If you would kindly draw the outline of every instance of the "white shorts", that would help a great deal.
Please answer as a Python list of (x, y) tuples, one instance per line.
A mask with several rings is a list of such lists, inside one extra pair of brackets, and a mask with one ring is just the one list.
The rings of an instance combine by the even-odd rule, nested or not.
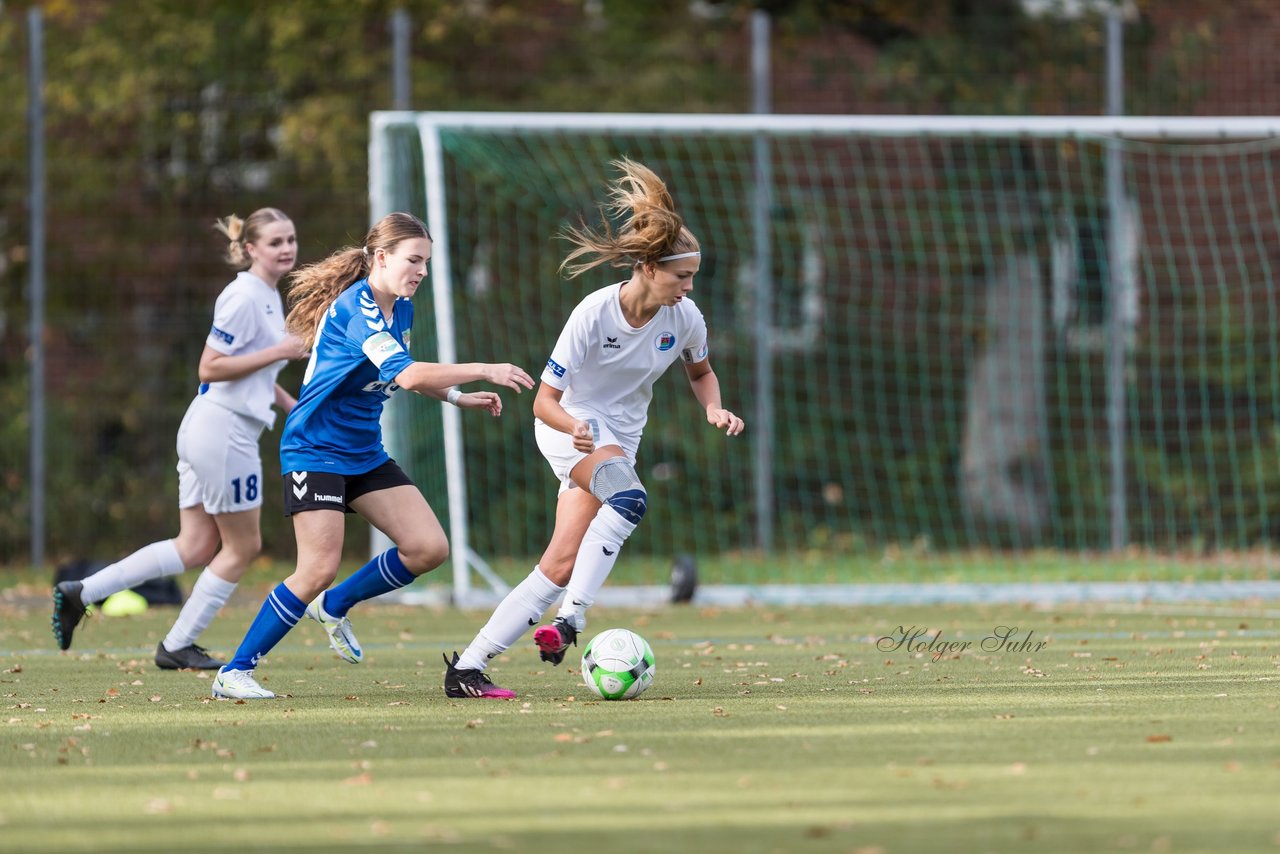
[(233, 412), (198, 395), (189, 406), (177, 435), (180, 510), (201, 506), (211, 515), (245, 511), (260, 507), (263, 499), (262, 464), (258, 440), (266, 425), (246, 415)]
[[(540, 450), (555, 475), (560, 481), (559, 494), (576, 487), (571, 477), (572, 469), (588, 455), (574, 448), (572, 437), (568, 434), (550, 427), (540, 420), (535, 419), (535, 439)], [(620, 439), (605, 421), (597, 416), (576, 415), (591, 426), (596, 447), (615, 445), (621, 447), (630, 463), (635, 466), (637, 448)]]

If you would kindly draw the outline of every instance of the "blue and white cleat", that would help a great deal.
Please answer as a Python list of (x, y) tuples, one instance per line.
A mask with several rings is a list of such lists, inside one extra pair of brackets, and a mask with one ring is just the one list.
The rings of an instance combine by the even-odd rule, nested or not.
[(353, 664), (359, 664), (363, 657), (362, 649), (354, 635), (349, 619), (345, 616), (340, 618), (329, 615), (324, 609), (323, 604), (324, 594), (322, 593), (305, 610), (306, 616), (320, 623), (328, 633), (330, 646), (341, 659)]

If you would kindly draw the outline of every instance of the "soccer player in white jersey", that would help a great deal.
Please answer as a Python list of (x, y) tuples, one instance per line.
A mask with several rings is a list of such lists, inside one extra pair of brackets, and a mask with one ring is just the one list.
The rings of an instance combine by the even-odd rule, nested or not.
[(261, 547), (262, 466), (258, 437), (275, 423), (274, 406), (288, 413), (296, 400), (275, 381), (287, 361), (307, 356), (303, 341), (285, 332), (285, 315), (277, 285), (295, 266), (298, 248), (294, 224), (280, 210), (263, 207), (244, 220), (232, 215), (215, 224), (228, 240), (227, 261), (242, 272), (217, 297), (212, 324), (198, 366), (200, 386), (177, 433), (180, 527), (177, 537), (153, 543), (82, 580), (60, 582), (54, 590), (53, 632), (60, 649), (68, 649), (87, 605), (144, 582), (205, 565), (177, 619), (156, 650), (155, 663), (162, 669), (216, 669), (224, 664), (195, 643), (235, 589), (244, 572)]
[(731, 436), (742, 433), (744, 421), (722, 406), (719, 382), (709, 362), (706, 323), (689, 296), (701, 261), (700, 246), (677, 212), (665, 184), (647, 167), (625, 158), (613, 163), (623, 174), (610, 188), (610, 212), (626, 222), (616, 233), (605, 223), (603, 231), (568, 229), (564, 235), (575, 246), (560, 267), (573, 277), (603, 264), (631, 268), (630, 279), (592, 292), (574, 308), (548, 360), (534, 402), (536, 442), (560, 484), (553, 535), (537, 567), (503, 599), (465, 651), (446, 660), (445, 696), (505, 699), (516, 693), (496, 686), (483, 674), (487, 665), (534, 625), (563, 592), (565, 599), (554, 621), (533, 633), (542, 658), (557, 666), (586, 624), (586, 613), (609, 574), (623, 544), (645, 515), (647, 495), (634, 466), (655, 381), (676, 361), (681, 360), (694, 395), (704, 410), (707, 422)]
[[(520, 391), (533, 388), (533, 379), (513, 364), (445, 364), (414, 361), (409, 354), (414, 295), (427, 274), (433, 244), (424, 224), (408, 213), (390, 213), (369, 231), (363, 247), (349, 247), (299, 271), (293, 279), (288, 327), (312, 349), (298, 403), (286, 421), (280, 448), (287, 514), (293, 518), (298, 554), (296, 571), (271, 591), (231, 661), (214, 678), (211, 692), (215, 698), (267, 699), (275, 696), (256, 681), (253, 670), (304, 614), (325, 626), (333, 650), (347, 662), (359, 663), (364, 656), (346, 615), (354, 604), (406, 585), (446, 561), (449, 546), (443, 528), (423, 495), (383, 448), (380, 421), (385, 400), (402, 388), (461, 407), (501, 415), (502, 399), (492, 391), (463, 392), (453, 386), (478, 380)], [(342, 553), (346, 513), (357, 512), (396, 543), (332, 589)]]

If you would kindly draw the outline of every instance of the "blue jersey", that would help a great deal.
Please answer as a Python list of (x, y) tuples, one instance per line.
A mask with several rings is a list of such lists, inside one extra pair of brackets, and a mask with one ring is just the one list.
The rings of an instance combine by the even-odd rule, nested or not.
[(380, 419), (385, 401), (400, 387), (393, 380), (413, 362), (408, 351), (414, 304), (407, 298), (396, 299), (390, 324), (384, 319), (366, 279), (353, 284), (335, 299), (321, 319), (298, 401), (287, 417), (281, 440), (281, 472), (324, 471), (348, 475), (367, 473), (389, 459), (382, 442)]

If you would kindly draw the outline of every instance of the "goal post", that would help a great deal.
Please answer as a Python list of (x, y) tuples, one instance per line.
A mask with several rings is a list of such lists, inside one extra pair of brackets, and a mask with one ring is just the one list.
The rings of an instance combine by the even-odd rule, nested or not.
[[(626, 154), (662, 175), (705, 252), (693, 297), (708, 318), (712, 356), (727, 404), (749, 422), (745, 436), (730, 441), (705, 425), (677, 370), (658, 383), (638, 463), (653, 507), (610, 582), (653, 597), (677, 553), (697, 555), (704, 583), (812, 590), (878, 580), (919, 581), (918, 562), (981, 561), (1014, 578), (1028, 555), (1134, 549), (1165, 554), (1268, 551), (1280, 498), (1275, 416), (1280, 390), (1274, 270), (1280, 215), (1273, 179), (1280, 155), (1280, 118), (861, 116), (378, 112), (371, 116), (370, 203), (373, 220), (394, 209), (423, 216), (432, 234), (430, 329), (414, 338), (415, 356), (440, 361), (514, 361), (537, 376), (569, 311), (584, 294), (626, 273), (566, 281), (556, 271), (567, 247), (553, 237), (564, 225), (595, 220), (613, 159)], [(453, 602), (489, 600), (531, 567), (553, 529), (554, 483), (534, 445), (527, 397), (506, 394), (503, 419), (464, 417), (454, 408), (393, 403), (384, 419), (389, 444), (447, 519), (453, 551)]]

